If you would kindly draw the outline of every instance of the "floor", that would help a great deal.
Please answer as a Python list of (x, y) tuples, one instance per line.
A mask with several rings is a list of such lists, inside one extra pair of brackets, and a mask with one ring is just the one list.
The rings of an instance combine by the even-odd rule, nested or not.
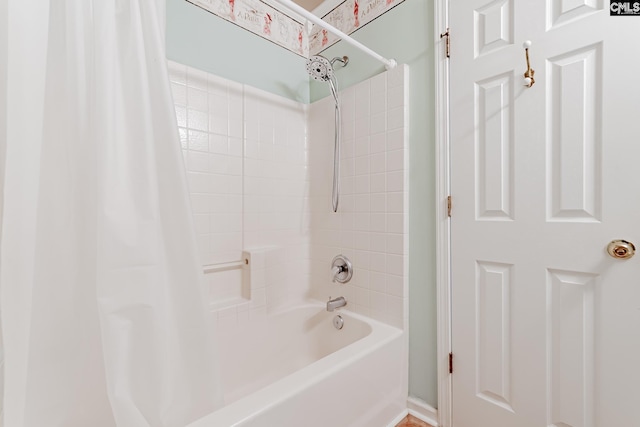
[(400, 422), (400, 423), (395, 426), (397, 427), (432, 427), (432, 426), (416, 418), (411, 415), (407, 415), (407, 417)]

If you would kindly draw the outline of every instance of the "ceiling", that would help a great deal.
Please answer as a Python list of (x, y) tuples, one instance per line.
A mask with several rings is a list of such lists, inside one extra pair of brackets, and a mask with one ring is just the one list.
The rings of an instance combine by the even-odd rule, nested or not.
[(309, 11), (312, 11), (321, 4), (325, 0), (294, 0), (294, 2), (301, 6)]

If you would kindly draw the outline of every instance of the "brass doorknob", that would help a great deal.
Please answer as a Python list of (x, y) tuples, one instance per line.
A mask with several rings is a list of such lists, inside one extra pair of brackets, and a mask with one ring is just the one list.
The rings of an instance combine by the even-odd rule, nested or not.
[(607, 252), (613, 257), (619, 259), (627, 259), (632, 257), (635, 253), (635, 246), (630, 242), (623, 240), (613, 240), (608, 244), (607, 248)]

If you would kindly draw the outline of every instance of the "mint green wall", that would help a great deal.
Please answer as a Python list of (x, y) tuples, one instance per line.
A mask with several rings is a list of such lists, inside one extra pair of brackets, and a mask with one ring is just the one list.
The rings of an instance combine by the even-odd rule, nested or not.
[[(409, 277), (410, 307), (409, 379), (410, 395), (417, 397), (436, 407), (437, 403), (435, 247), (435, 201), (434, 101), (433, 2), (429, 0), (406, 0), (389, 12), (355, 32), (353, 37), (383, 55), (410, 66), (410, 267)], [(309, 85), (304, 59), (183, 0), (167, 0), (167, 58), (216, 74), (225, 78), (246, 84), (305, 103), (316, 100), (328, 95), (327, 86), (314, 81)], [(343, 42), (339, 42), (322, 53), (329, 58), (346, 55), (351, 58), (347, 68), (338, 68), (337, 75), (342, 89), (385, 71), (383, 65)]]
[[(436, 302), (435, 253), (435, 162), (434, 133), (435, 101), (433, 18), (433, 2), (429, 0), (406, 0), (389, 12), (352, 34), (354, 38), (385, 57), (394, 59), (399, 63), (407, 63), (410, 67), (410, 220), (409, 321), (409, 381), (410, 395), (420, 398), (432, 406), (437, 407)], [(343, 42), (340, 42), (321, 53), (328, 58), (346, 55), (350, 58), (349, 65), (336, 71), (341, 89), (345, 88), (384, 71), (384, 65)], [(328, 95), (327, 86), (315, 81), (311, 85), (311, 101), (316, 100)]]
[(167, 27), (166, 36), (167, 57), (172, 60), (209, 72), (230, 80), (247, 84), (300, 102), (309, 103), (308, 77), (305, 66), (305, 59), (281, 47), (208, 12), (184, 0), (167, 0), (166, 22)]

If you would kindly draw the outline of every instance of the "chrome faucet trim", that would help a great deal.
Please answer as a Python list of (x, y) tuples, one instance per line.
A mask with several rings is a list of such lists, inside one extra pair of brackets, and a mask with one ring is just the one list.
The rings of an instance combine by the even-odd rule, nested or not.
[(338, 265), (340, 266), (334, 266), (331, 270), (332, 282), (334, 282), (335, 283), (338, 276), (340, 274), (347, 271), (346, 267), (342, 265)]
[(337, 282), (343, 284), (349, 282), (352, 277), (353, 273), (353, 269), (352, 265), (350, 261), (346, 256), (342, 255), (338, 255), (332, 260), (331, 277), (332, 282)]
[(328, 312), (332, 312), (336, 309), (347, 305), (347, 302), (343, 296), (334, 299), (330, 299), (327, 303), (326, 308)]

